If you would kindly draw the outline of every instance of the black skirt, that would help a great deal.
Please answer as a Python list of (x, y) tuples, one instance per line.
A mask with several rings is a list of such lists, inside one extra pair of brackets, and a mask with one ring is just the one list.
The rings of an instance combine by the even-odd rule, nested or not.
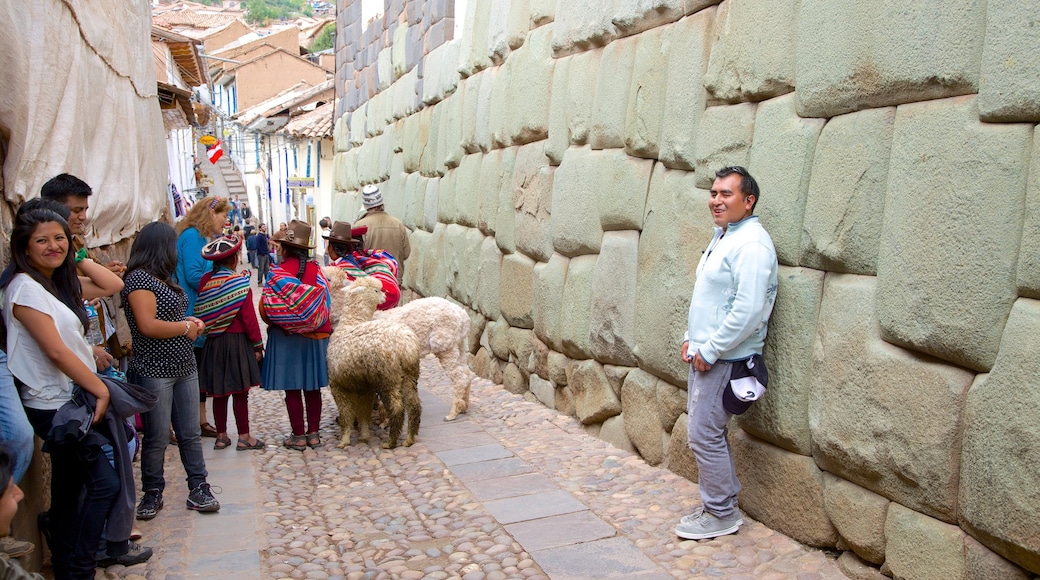
[(212, 396), (225, 396), (246, 391), (252, 386), (260, 385), (261, 378), (260, 371), (252, 345), (244, 333), (226, 333), (207, 337), (202, 350), (199, 373), (199, 381), (203, 391)]

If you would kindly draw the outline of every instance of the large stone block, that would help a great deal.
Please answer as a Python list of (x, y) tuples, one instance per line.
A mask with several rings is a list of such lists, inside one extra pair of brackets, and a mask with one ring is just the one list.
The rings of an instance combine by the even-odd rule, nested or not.
[(886, 189), (895, 114), (895, 108), (882, 108), (847, 114), (830, 119), (824, 127), (817, 142), (805, 207), (799, 264), (817, 269), (854, 274), (875, 275), (884, 209), (884, 193)]
[(741, 508), (757, 520), (803, 543), (818, 547), (833, 547), (838, 539), (837, 531), (828, 518), (824, 504), (823, 473), (810, 457), (791, 453), (754, 438), (739, 429), (732, 429), (729, 440), (742, 489), (739, 499)]
[(794, 109), (794, 95), (786, 95), (759, 104), (755, 122), (754, 136), (748, 168), (760, 186), (761, 198), (755, 209), (773, 240), (779, 263), (796, 266), (800, 255), (805, 205), (816, 142), (824, 123), (824, 119), (806, 119), (798, 117)]
[(965, 536), (965, 578), (984, 580), (1027, 580), (1031, 576), (1020, 568), (991, 551), (982, 544), (970, 536)]
[(1040, 365), (1034, 351), (1040, 326), (1040, 302), (1020, 297), (1015, 303), (1004, 331), (996, 361), (987, 378), (977, 381), (968, 393), (961, 460), (960, 523), (974, 536), (991, 549), (1035, 573), (1040, 573), (1040, 504), (1037, 500), (1037, 491), (1040, 487), (1040, 474), (1035, 467), (1040, 461), (1040, 428), (1032, 411), (1040, 402)]
[(716, 99), (729, 103), (767, 99), (790, 92), (794, 89), (796, 53), (798, 46), (799, 14), (799, 0), (726, 0), (718, 8), (710, 57), (703, 85)]
[(1036, 129), (1034, 134), (1028, 178), (1024, 221), (1017, 270), (1017, 289), (1020, 296), (1035, 298), (1040, 298), (1040, 129)]
[(1040, 29), (1036, 26), (1040, 18), (1040, 7), (1035, 3), (1010, 0), (988, 0), (987, 7), (985, 39), (983, 48), (979, 84), (979, 108), (982, 121), (1040, 121), (1040, 71), (1036, 59), (1037, 48), (1040, 44)]
[(534, 261), (522, 254), (511, 254), (504, 257), (502, 264), (501, 279), (508, 280), (508, 284), (500, 284), (500, 293), (499, 302), (502, 315), (511, 326), (522, 328), (533, 328), (532, 309), (532, 293)]
[(542, 378), (535, 374), (529, 377), (529, 388), (532, 394), (545, 406), (550, 409), (556, 409), (556, 395), (555, 388), (552, 383)]
[(636, 286), (639, 250), (639, 232), (634, 230), (604, 233), (602, 247), (595, 265), (593, 276), (590, 329), (590, 342), (594, 357), (599, 361), (612, 364), (633, 366), (637, 363), (632, 351), (635, 344), (635, 316)]
[(419, 171), (421, 158), (429, 137), (429, 125), (421, 123), (424, 115), (420, 113), (411, 115), (400, 121), (401, 127), (394, 133), (405, 145), (402, 149), (405, 171), (410, 173)]
[(664, 28), (662, 46), (667, 68), (660, 136), (659, 158), (668, 168), (694, 169), (696, 157), (695, 151), (700, 122), (706, 106), (707, 94), (702, 83), (690, 82), (690, 79), (703, 78), (709, 55), (712, 25), (715, 13), (715, 8), (708, 8)]
[(492, 2), (467, 2), (465, 20), (467, 25), (463, 27), (459, 53), (459, 71), (463, 77), (468, 77), (492, 65), (489, 55), (488, 42), (488, 32)]
[(642, 369), (667, 379), (675, 385), (685, 385), (690, 367), (678, 357), (684, 332), (687, 328), (688, 310), (694, 284), (696, 266), (704, 249), (712, 239), (714, 225), (707, 208), (708, 193), (694, 188), (695, 175), (691, 172), (667, 169), (659, 163), (654, 169), (647, 198), (643, 230), (640, 237), (636, 289), (635, 314), (636, 325), (634, 353)]
[(625, 430), (628, 438), (642, 457), (651, 465), (659, 465), (664, 459), (662, 428), (658, 419), (657, 384), (660, 379), (641, 370), (637, 369), (627, 374), (621, 390), (621, 400)]
[(885, 529), (886, 543), (885, 566), (895, 578), (912, 578), (924, 580), (945, 580), (953, 578), (965, 578), (964, 532), (956, 526), (922, 515), (895, 502), (889, 506)]
[(451, 224), (446, 227), (444, 253), (441, 258), (445, 263), (445, 269), (449, 291), (458, 301), (468, 306), (473, 307), (477, 293), (478, 269), (481, 263), (481, 255), (480, 248), (485, 236), (477, 229), (456, 224)]
[(986, 16), (984, 3), (977, 0), (954, 0), (938, 3), (885, 0), (869, 3), (847, 2), (843, 0), (801, 0), (796, 81), (799, 114), (808, 117), (828, 117), (857, 110), (973, 93), (977, 92)]
[(480, 174), (484, 156), (478, 153), (464, 156), (455, 172), (455, 190), (453, 195), (441, 193), (440, 201), (441, 207), (438, 214), (440, 221), (448, 223), (457, 223), (470, 227), (477, 227), (480, 201), (483, 188), (480, 179)]
[(671, 433), (678, 418), (687, 412), (687, 388), (680, 388), (662, 379), (657, 382), (656, 390), (658, 418), (664, 432)]
[(679, 0), (635, 0), (633, 1), (620, 2), (613, 16), (612, 21), (618, 32), (619, 36), (627, 36), (650, 30), (676, 21), (687, 15), (694, 14), (712, 5), (717, 4), (720, 0), (697, 0), (693, 1)]
[(516, 151), (516, 158), (509, 184), (509, 191), (503, 193), (509, 205), (503, 205), (502, 209), (507, 210), (514, 224), (514, 236), (516, 249), (541, 262), (548, 261), (553, 252), (550, 211), (552, 202), (553, 183), (555, 168), (551, 167), (541, 144), (535, 143), (519, 147)]
[(658, 158), (666, 96), (668, 60), (663, 50), (662, 39), (665, 33), (665, 29), (655, 29), (642, 34), (638, 38), (633, 65), (633, 72), (627, 99), (627, 110), (624, 131), (625, 150), (630, 155), (649, 158)]
[(563, 57), (555, 61), (552, 83), (553, 90), (550, 97), (549, 112), (547, 127), (548, 132), (544, 146), (545, 155), (549, 158), (553, 165), (559, 165), (570, 144), (569, 117), (568, 105), (570, 101), (569, 86), (569, 78), (570, 64), (574, 57)]
[(481, 244), (480, 251), (480, 260), (477, 271), (478, 279), (474, 309), (489, 319), (496, 319), (501, 313), (499, 302), (500, 292), (500, 276), (503, 257), (493, 237), (485, 237)]
[(395, 82), (393, 95), (392, 116), (393, 120), (404, 118), (414, 112), (418, 109), (418, 94), (416, 90), (420, 88), (417, 68), (413, 69)]
[[(1016, 293), (1016, 263), (1023, 219), (1027, 167), (1032, 129), (1029, 125), (999, 125), (979, 123), (974, 98), (959, 98), (900, 106), (896, 116), (878, 266), (878, 316), (885, 340), (977, 370), (988, 370), (993, 364), (1003, 327)], [(947, 218), (938, 221), (921, 208), (938, 208)]]
[(530, 28), (535, 28), (544, 24), (548, 24), (554, 20), (556, 9), (556, 0), (529, 0), (530, 20)]
[(562, 349), (562, 341), (560, 331), (560, 322), (563, 310), (564, 283), (566, 278), (570, 259), (558, 253), (554, 253), (546, 263), (538, 263), (533, 270), (532, 297), (531, 307), (533, 322), (533, 328), (537, 337), (544, 343), (556, 351)]
[(409, 28), (407, 24), (399, 24), (392, 33), (391, 56), (391, 62), (395, 81), (404, 76), (408, 69), (406, 61), (406, 51), (408, 32)]
[(389, 88), (395, 79), (394, 75), (393, 66), (392, 48), (386, 47), (378, 52), (378, 59), (376, 69), (377, 87), (379, 91), (384, 91)]
[(436, 177), (441, 175), (440, 171), (443, 167), (441, 163), (442, 157), (439, 150), (441, 126), (441, 116), (443, 109), (435, 106), (425, 108), (417, 113), (420, 118), (420, 132), (427, 134), (426, 145), (422, 150), (419, 162), (419, 172), (428, 177)]
[(407, 266), (416, 263), (416, 272), (406, 272), (405, 280), (414, 280), (416, 290), (421, 294), (427, 296), (444, 296), (448, 295), (446, 268), (447, 261), (442, 259), (445, 245), (444, 241), (446, 228), (445, 224), (437, 224), (433, 232), (428, 234), (421, 230), (415, 230), (410, 237), (410, 243), (417, 248), (421, 248), (420, 260), (406, 259)]
[(497, 172), (488, 183), (488, 187), (495, 188), (498, 205), (494, 225), (496, 242), (503, 253), (510, 254), (516, 252), (516, 212), (513, 201), (512, 178), (516, 161), (517, 147), (506, 148), (491, 152), (500, 159), (494, 166)]
[(528, 32), (531, 28), (530, 0), (511, 0), (508, 9), (506, 28), (506, 39), (508, 46), (511, 50), (515, 50), (524, 44), (527, 37)]
[[(421, 225), (422, 209), (424, 205), (424, 199), (426, 188), (426, 182), (430, 180), (416, 173), (406, 174), (403, 203), (403, 210), (399, 215), (401, 220), (410, 231)], [(418, 223), (415, 218), (417, 213), (421, 219)], [(386, 210), (390, 211), (389, 206)]]
[(753, 435), (793, 452), (805, 455), (811, 455), (811, 443), (808, 412), (812, 367), (811, 353), (815, 342), (820, 304), (823, 296), (824, 272), (814, 270), (781, 266), (778, 273), (778, 288), (776, 302), (770, 319), (764, 355), (769, 371), (770, 379), (767, 394), (738, 419), (741, 427)]
[(441, 45), (426, 55), (424, 67), (422, 102), (427, 105), (435, 104), (456, 91), (460, 78), (457, 66), (461, 41), (456, 40)]
[(572, 371), (568, 375), (568, 386), (572, 389), (577, 417), (583, 424), (588, 425), (602, 422), (621, 413), (622, 409), (621, 401), (611, 386), (601, 364), (594, 360), (582, 360), (572, 367)]
[(696, 187), (708, 190), (714, 180), (715, 172), (723, 167), (736, 165), (747, 167), (752, 143), (757, 106), (753, 103), (743, 103), (734, 105), (707, 107), (698, 126), (695, 167)]
[(634, 37), (613, 41), (603, 49), (601, 67), (610, 73), (600, 75), (596, 87), (588, 142), (593, 149), (624, 148), (625, 142), (626, 118), (635, 58), (640, 38)]
[(624, 416), (624, 412), (620, 415), (616, 416), (607, 419), (603, 422), (595, 436), (600, 439), (610, 444), (615, 448), (632, 453), (636, 453), (636, 449), (633, 444), (628, 438), (625, 425)]
[(597, 259), (596, 255), (586, 255), (572, 258), (569, 262), (563, 288), (562, 304), (567, 306), (561, 308), (559, 327), (560, 339), (560, 351), (573, 359), (585, 359), (592, 358), (592, 350), (590, 340), (592, 294), (595, 266)]
[(500, 181), (501, 149), (495, 149), (482, 156), (478, 177), (472, 185), (476, 192), (476, 198), (473, 205), (473, 209), (476, 213), (476, 225), (485, 235), (494, 236), (498, 214), (500, 190), (499, 185)]
[(605, 45), (617, 37), (617, 31), (611, 20), (621, 2), (617, 0), (569, 0), (557, 2), (552, 29), (552, 47), (554, 55), (558, 57), (595, 47)]
[(488, 322), (486, 327), (487, 333), (487, 345), (496, 358), (505, 361), (510, 361), (509, 342), (508, 337), (509, 323), (503, 320), (494, 320)]
[(441, 156), (439, 160), (441, 167), (441, 173), (451, 168), (457, 167), (465, 153), (461, 146), (463, 120), (461, 116), (463, 112), (462, 107), (462, 97), (453, 93), (435, 106), (444, 108), (441, 119), (442, 124), (439, 136), (438, 150)]
[(698, 468), (695, 457), (689, 447), (688, 438), (688, 415), (684, 412), (676, 421), (670, 433), (666, 447), (667, 451), (666, 467), (671, 471), (695, 483), (698, 481)]
[(567, 112), (569, 119), (569, 136), (572, 144), (584, 144), (588, 142), (597, 92), (597, 87), (600, 77), (599, 73), (603, 57), (604, 49), (598, 49), (576, 55), (571, 59), (570, 71), (567, 88), (568, 98)]
[(501, 65), (510, 51), (508, 39), (509, 14), (513, 0), (485, 0), (490, 6), (487, 31), (488, 36), (487, 40), (488, 56), (494, 65)]
[(888, 507), (891, 502), (883, 497), (828, 473), (823, 473), (824, 503), (827, 515), (844, 541), (860, 558), (875, 564), (883, 564), (885, 557), (885, 526)]
[(488, 70), (483, 74), (477, 98), (476, 111), (472, 146), (481, 151), (488, 152), (492, 147), (491, 128), (492, 102), (493, 94), (498, 77), (499, 67)]
[(462, 132), (460, 145), (466, 153), (475, 153), (481, 151), (476, 140), (476, 131), (478, 112), (478, 107), (481, 91), (481, 85), (488, 74), (482, 73), (460, 81), (460, 88), (456, 91), (462, 95)]
[(423, 199), (423, 206), (417, 209), (422, 215), (416, 217), (416, 222), (417, 226), (429, 232), (433, 231), (437, 223), (437, 210), (439, 203), (439, 190), (442, 179), (448, 178), (433, 178), (425, 180), (426, 188)]
[(840, 274), (826, 275), (813, 360), (809, 415), (814, 460), (825, 470), (925, 514), (951, 522), (955, 522), (962, 407), (974, 374), (883, 342), (874, 317), (878, 283), (875, 278)]
[(502, 85), (505, 96), (504, 101), (496, 102), (493, 110), (495, 118), (502, 120), (503, 124), (499, 131), (493, 132), (493, 140), (505, 146), (512, 144), (519, 145), (545, 139), (548, 133), (549, 113), (554, 74), (554, 62), (549, 45), (551, 30), (547, 27), (533, 31), (525, 44), (513, 53), (502, 67), (500, 73), (505, 80)]

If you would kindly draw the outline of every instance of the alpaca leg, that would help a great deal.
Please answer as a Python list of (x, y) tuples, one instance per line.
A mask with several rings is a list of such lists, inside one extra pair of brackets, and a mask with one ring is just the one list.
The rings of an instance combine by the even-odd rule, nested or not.
[(358, 406), (355, 412), (358, 424), (359, 440), (367, 442), (370, 438), (370, 428), (372, 413), (372, 409), (375, 402), (376, 396), (375, 392), (367, 392), (359, 395), (358, 400)]
[(417, 380), (413, 380), (404, 386), (405, 392), (405, 406), (407, 410), (408, 418), (408, 429), (406, 438), (403, 445), (407, 447), (413, 444), (418, 433), (420, 425), (422, 409), (417, 387)]
[(351, 397), (343, 396), (342, 402), (337, 399), (337, 405), (339, 409), (339, 421), (341, 432), (340, 440), (336, 447), (340, 448), (345, 448), (351, 445), (351, 434), (354, 421), (354, 416), (353, 403)]
[(452, 349), (448, 351), (437, 353), (436, 355), (442, 367), (452, 380), (454, 393), (452, 406), (449, 413), (443, 420), (452, 422), (460, 413), (464, 413), (468, 410), (469, 392), (469, 385), (471, 378), (465, 356), (460, 356), (460, 350)]
[(387, 431), (389, 438), (383, 445), (383, 448), (390, 449), (397, 447), (399, 438), (403, 428), (404, 418), (404, 407), (399, 385), (392, 385), (390, 389), (380, 390), (379, 395), (383, 402), (387, 412), (389, 423)]

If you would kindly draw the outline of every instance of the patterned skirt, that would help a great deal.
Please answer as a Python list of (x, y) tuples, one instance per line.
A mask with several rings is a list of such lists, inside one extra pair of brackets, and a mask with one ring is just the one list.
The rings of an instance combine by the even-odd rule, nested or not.
[(267, 390), (316, 390), (329, 385), (326, 355), (328, 338), (315, 339), (295, 334), (288, 334), (272, 325), (268, 330), (268, 343), (261, 371), (262, 387)]

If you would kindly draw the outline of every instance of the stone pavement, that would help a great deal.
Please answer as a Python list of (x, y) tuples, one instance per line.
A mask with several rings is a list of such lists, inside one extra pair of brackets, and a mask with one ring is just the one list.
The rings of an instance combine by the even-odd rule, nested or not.
[(441, 420), (449, 409), (452, 386), (433, 358), (423, 360), (420, 388), (423, 404), (422, 425), (415, 446), (383, 451), (384, 430), (374, 428), (371, 441), (337, 449), (336, 407), (326, 389), (320, 448), (297, 452), (280, 446), (289, 426), (280, 395), (258, 390), (251, 394), (251, 432), (269, 443), (265, 451), (212, 450), (213, 439), (202, 440), (211, 482), (223, 507), (218, 514), (198, 514), (184, 509), (187, 489), (175, 446), (167, 454), (165, 507), (153, 521), (137, 523), (156, 554), (149, 562), (129, 568), (111, 566), (98, 577), (141, 579), (219, 578), (223, 580), (281, 578), (418, 579), (462, 578), (466, 579), (549, 578), (556, 580), (604, 578), (665, 579), (674, 578), (845, 579), (830, 554), (808, 548), (748, 518), (738, 534), (707, 541), (683, 541), (672, 533), (677, 520), (699, 503), (695, 484), (586, 434), (576, 421), (482, 379), (474, 379), (469, 413), (450, 423)]

